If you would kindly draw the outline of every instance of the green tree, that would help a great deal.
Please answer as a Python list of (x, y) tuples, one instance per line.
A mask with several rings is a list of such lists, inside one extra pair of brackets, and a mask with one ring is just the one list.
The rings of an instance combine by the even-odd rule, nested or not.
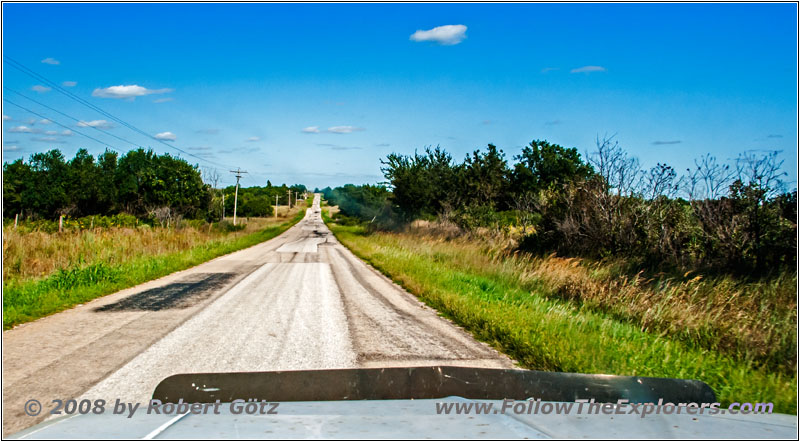
[(68, 162), (68, 171), (66, 187), (68, 194), (68, 199), (75, 209), (76, 215), (82, 216), (98, 212), (99, 180), (100, 176), (99, 171), (96, 167), (94, 157), (88, 153), (87, 149), (79, 149), (74, 158)]
[(581, 157), (576, 148), (567, 148), (541, 140), (534, 140), (528, 146), (524, 147), (522, 153), (514, 158), (518, 161), (514, 166), (512, 182), (515, 192), (521, 194), (529, 192), (534, 194), (553, 185), (559, 187), (564, 184), (589, 177), (593, 172), (592, 167), (582, 161)]
[(31, 156), (30, 162), (31, 170), (30, 181), (26, 183), (21, 195), (23, 206), (39, 216), (52, 217), (69, 212), (72, 204), (69, 200), (66, 185), (68, 181), (68, 168), (62, 153), (56, 149), (43, 153), (36, 153)]
[(486, 154), (477, 149), (465, 159), (463, 167), (463, 186), (460, 186), (466, 194), (466, 198), (470, 205), (495, 209), (505, 209), (508, 205), (509, 178), (510, 172), (502, 150), (498, 149), (495, 145), (489, 143)]

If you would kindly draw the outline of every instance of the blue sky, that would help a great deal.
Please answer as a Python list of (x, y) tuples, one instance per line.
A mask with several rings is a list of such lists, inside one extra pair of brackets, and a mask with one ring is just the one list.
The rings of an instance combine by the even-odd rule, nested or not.
[(510, 157), (535, 138), (590, 152), (598, 135), (611, 134), (647, 168), (663, 161), (681, 171), (692, 165), (692, 159), (706, 153), (729, 160), (746, 150), (780, 150), (792, 187), (796, 185), (797, 139), (797, 13), (795, 4), (154, 4), (7, 4), (3, 4), (3, 53), (83, 99), (154, 136), (158, 134), (171, 144), (204, 159), (191, 158), (121, 125), (76, 102), (3, 62), (3, 86), (85, 122), (84, 126), (4, 89), (3, 96), (70, 128), (71, 132), (3, 102), (3, 161), (9, 161), (57, 146), (70, 158), (81, 146), (100, 154), (105, 146), (74, 133), (79, 130), (126, 152), (132, 146), (86, 126), (91, 123), (133, 143), (184, 157), (194, 164), (218, 168), (226, 185), (235, 181), (228, 167), (239, 167), (250, 172), (242, 184), (303, 183), (311, 188), (382, 181), (379, 160), (391, 152), (410, 153), (430, 145), (440, 145), (460, 160), (466, 153), (494, 142)]

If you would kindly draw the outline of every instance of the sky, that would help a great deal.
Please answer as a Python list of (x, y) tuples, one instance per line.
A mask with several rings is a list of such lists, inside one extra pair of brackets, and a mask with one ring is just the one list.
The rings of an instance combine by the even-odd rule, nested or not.
[[(8, 162), (57, 147), (70, 159), (80, 147), (97, 156), (110, 146), (122, 153), (139, 146), (180, 156), (191, 163), (219, 171), (221, 186), (235, 183), (231, 168), (246, 170), (243, 186), (302, 183), (308, 188), (383, 182), (380, 160), (392, 152), (411, 154), (428, 146), (442, 146), (458, 160), (491, 142), (504, 150), (509, 161), (534, 139), (576, 148), (584, 155), (594, 151), (596, 138), (611, 135), (646, 168), (665, 162), (681, 173), (707, 152), (724, 161), (733, 161), (741, 152), (778, 150), (791, 187), (797, 187), (797, 4), (50, 4), (3, 3), (3, 162)], [(20, 65), (40, 76), (35, 78), (14, 67)]]

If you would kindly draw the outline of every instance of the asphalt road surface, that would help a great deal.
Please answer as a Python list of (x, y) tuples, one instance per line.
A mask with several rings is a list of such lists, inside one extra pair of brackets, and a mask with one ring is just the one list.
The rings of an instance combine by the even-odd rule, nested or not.
[(313, 206), (302, 221), (278, 237), (252, 247), (24, 325), (3, 333), (3, 435), (7, 435), (40, 422), (46, 416), (30, 417), (23, 412), (26, 400), (38, 399), (48, 410), (53, 399), (86, 398), (146, 403), (159, 381), (176, 373), (435, 365), (462, 365), (482, 367), (512, 368), (513, 362), (444, 319), (348, 251), (335, 238), (320, 218), (319, 195), (315, 195)]

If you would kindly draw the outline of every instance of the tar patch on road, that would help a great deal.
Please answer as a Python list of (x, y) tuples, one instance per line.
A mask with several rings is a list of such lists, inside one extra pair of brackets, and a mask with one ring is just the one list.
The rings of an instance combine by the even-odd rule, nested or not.
[(223, 287), (240, 273), (202, 273), (189, 275), (180, 281), (144, 291), (130, 296), (117, 302), (96, 308), (95, 312), (149, 311), (158, 311), (168, 309), (181, 309), (189, 307), (204, 300)]

